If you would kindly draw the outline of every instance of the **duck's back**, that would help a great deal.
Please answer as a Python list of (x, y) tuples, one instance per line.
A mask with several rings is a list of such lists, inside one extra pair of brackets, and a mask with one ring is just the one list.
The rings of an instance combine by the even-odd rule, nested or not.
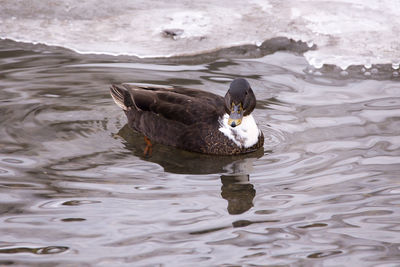
[(139, 132), (156, 142), (192, 151), (207, 153), (205, 146), (207, 146), (205, 138), (210, 132), (218, 131), (219, 123), (219, 118), (223, 116), (224, 112), (224, 99), (220, 96), (199, 90), (175, 88), (171, 89), (152, 87), (141, 87), (129, 85), (124, 85), (121, 87), (113, 85), (111, 89), (111, 93), (115, 101), (125, 112), (127, 116), (129, 126)]

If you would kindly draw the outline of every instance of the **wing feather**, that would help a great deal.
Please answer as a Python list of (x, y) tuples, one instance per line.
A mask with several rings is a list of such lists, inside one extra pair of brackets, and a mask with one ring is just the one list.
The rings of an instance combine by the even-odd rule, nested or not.
[(166, 88), (150, 87), (142, 87), (124, 84), (124, 87), (128, 89), (131, 101), (138, 110), (151, 112), (167, 119), (183, 123), (187, 125), (191, 125), (199, 122), (214, 121), (224, 114), (224, 101), (222, 97), (208, 92), (192, 89), (174, 88), (170, 89)]

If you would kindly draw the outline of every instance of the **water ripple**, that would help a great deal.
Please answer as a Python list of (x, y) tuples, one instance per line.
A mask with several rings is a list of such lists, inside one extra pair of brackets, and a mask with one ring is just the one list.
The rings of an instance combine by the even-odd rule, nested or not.
[(25, 253), (29, 253), (38, 255), (55, 254), (61, 253), (66, 251), (70, 248), (66, 247), (58, 246), (48, 246), (46, 247), (41, 247), (35, 248), (23, 247), (3, 248), (0, 249), (0, 254), (10, 254)]
[[(63, 265), (153, 265), (186, 266), (189, 261), (201, 266), (236, 265), (327, 265), (375, 266), (397, 264), (400, 254), (398, 245), (400, 189), (398, 182), (400, 171), (400, 121), (400, 91), (397, 81), (348, 78), (334, 78), (324, 73), (317, 76), (307, 74), (304, 57), (287, 53), (278, 53), (258, 59), (245, 60), (221, 59), (207, 63), (194, 61), (189, 65), (137, 62), (131, 58), (112, 58), (83, 57), (63, 52), (39, 52), (0, 49), (0, 60), (2, 81), (0, 103), (0, 194), (2, 201), (0, 208), (0, 264), (35, 265), (53, 261)], [(151, 158), (143, 157), (144, 137), (130, 130), (123, 113), (113, 103), (108, 92), (109, 83), (128, 83), (195, 87), (223, 95), (233, 77), (247, 77), (258, 98), (255, 116), (265, 136), (264, 151), (241, 157), (216, 157), (186, 152), (156, 144)]]

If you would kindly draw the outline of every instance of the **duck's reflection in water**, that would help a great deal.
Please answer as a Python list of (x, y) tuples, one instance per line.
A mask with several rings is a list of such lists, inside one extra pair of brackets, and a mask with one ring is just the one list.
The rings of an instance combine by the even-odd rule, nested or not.
[(240, 214), (245, 212), (253, 206), (253, 202), (256, 192), (253, 185), (250, 182), (250, 174), (254, 161), (261, 157), (265, 152), (261, 149), (252, 153), (236, 156), (215, 156), (189, 152), (158, 144), (153, 147), (152, 155), (149, 157), (144, 156), (145, 142), (142, 135), (132, 130), (126, 125), (116, 134), (121, 137), (126, 141), (125, 146), (137, 156), (145, 160), (156, 163), (162, 166), (166, 172), (184, 174), (209, 174), (224, 173), (221, 177), (222, 186), (221, 189), (221, 196), (228, 201), (228, 212), (231, 214)]
[(253, 200), (255, 196), (256, 192), (253, 185), (249, 181), (249, 174), (245, 175), (221, 175), (222, 186), (221, 189), (221, 196), (228, 201), (228, 210), (229, 214), (240, 214), (245, 212), (250, 209), (253, 205)]
[(252, 169), (253, 163), (257, 158), (247, 158), (243, 159), (240, 159), (230, 164), (225, 167), (230, 173), (228, 174), (221, 175), (221, 180), (222, 184), (221, 191), (221, 196), (228, 201), (228, 209), (229, 214), (240, 214), (245, 212), (250, 209), (253, 205), (253, 200), (255, 196), (256, 192), (253, 185), (250, 182), (250, 177), (249, 173)]

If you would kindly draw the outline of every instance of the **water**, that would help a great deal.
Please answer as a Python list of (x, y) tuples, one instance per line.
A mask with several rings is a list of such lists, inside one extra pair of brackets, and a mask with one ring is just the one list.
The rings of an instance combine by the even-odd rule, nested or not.
[[(341, 75), (339, 70), (327, 68), (309, 72), (306, 60), (300, 55), (280, 52), (255, 59), (220, 58), (213, 60), (189, 59), (165, 61), (143, 61), (127, 58), (84, 56), (60, 50), (18, 46), (14, 43), (2, 42), (0, 53), (0, 265), (35, 266), (189, 266), (242, 265), (345, 266), (398, 266), (400, 259), (400, 149), (400, 78), (371, 75)], [(127, 129), (124, 113), (113, 103), (108, 91), (110, 83), (130, 82), (144, 84), (185, 86), (207, 90), (223, 95), (233, 77), (247, 77), (258, 99), (255, 116), (266, 138), (264, 151), (240, 157), (214, 157), (186, 152), (156, 144), (151, 158), (143, 157), (144, 142), (142, 136)]]

